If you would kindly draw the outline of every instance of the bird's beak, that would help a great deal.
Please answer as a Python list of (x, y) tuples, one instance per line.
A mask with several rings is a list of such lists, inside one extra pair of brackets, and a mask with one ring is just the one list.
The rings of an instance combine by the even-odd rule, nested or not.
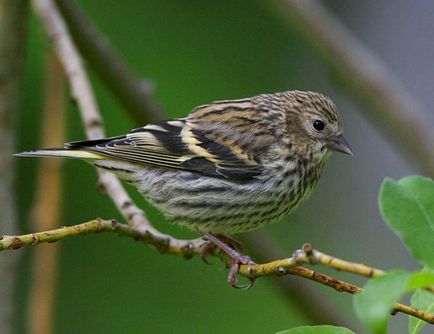
[(353, 155), (353, 153), (349, 144), (343, 136), (342, 134), (341, 134), (337, 136), (333, 138), (333, 139), (327, 146), (330, 150), (341, 152), (346, 154)]

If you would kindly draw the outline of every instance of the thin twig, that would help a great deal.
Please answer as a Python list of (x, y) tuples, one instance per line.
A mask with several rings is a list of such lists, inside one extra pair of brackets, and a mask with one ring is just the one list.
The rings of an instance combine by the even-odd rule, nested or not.
[[(31, 245), (35, 245), (46, 242), (55, 242), (73, 236), (102, 232), (110, 232), (129, 237), (149, 243), (154, 242), (154, 238), (147, 233), (124, 224), (120, 224), (113, 220), (106, 220), (96, 219), (82, 224), (46, 231), (17, 236), (4, 236), (0, 238), (0, 251), (16, 249)], [(353, 284), (337, 279), (325, 274), (306, 268), (299, 266), (301, 257), (299, 255), (291, 257), (260, 264), (251, 264), (241, 265), (238, 274), (248, 278), (258, 278), (268, 276), (275, 276), (294, 275), (308, 279), (330, 287), (340, 292), (345, 292), (353, 294), (361, 292), (363, 289)], [(179, 243), (175, 245), (167, 245), (165, 247), (157, 249), (162, 253), (166, 253), (181, 256), (188, 259), (195, 255), (200, 255), (206, 244), (201, 238), (194, 241), (190, 240), (179, 240)], [(434, 324), (434, 314), (420, 310), (414, 308), (403, 304), (395, 303), (393, 314), (397, 312), (405, 313), (421, 319), (431, 324)], [(212, 255), (217, 257), (225, 263), (229, 265), (232, 261), (227, 255), (215, 247)], [(295, 255), (305, 250), (296, 250)]]
[[(43, 22), (57, 54), (64, 68), (70, 83), (72, 96), (77, 103), (83, 122), (88, 139), (96, 139), (105, 137), (103, 120), (99, 112), (89, 80), (84, 69), (83, 63), (77, 50), (70, 36), (67, 28), (53, 0), (34, 0), (33, 3), (36, 10)], [(157, 231), (148, 221), (143, 211), (135, 205), (121, 184), (117, 177), (112, 174), (98, 169), (99, 181), (100, 185), (115, 204), (117, 208), (128, 222), (136, 228), (140, 228), (155, 236), (155, 244), (160, 245), (168, 243), (177, 243), (176, 239), (168, 235), (163, 234)]]
[(410, 95), (398, 78), (396, 78), (386, 64), (379, 59), (353, 34), (346, 28), (344, 24), (323, 5), (319, 1), (307, 0), (275, 0), (266, 2), (278, 16), (283, 18), (285, 23), (298, 32), (313, 49), (326, 66), (340, 83), (339, 87), (346, 91), (363, 106), (363, 109), (388, 136), (393, 139), (397, 147), (405, 152), (407, 157), (411, 157), (426, 175), (434, 176), (434, 134), (426, 116), (429, 112), (414, 98)]
[[(95, 220), (72, 226), (67, 226), (56, 229), (41, 232), (33, 233), (17, 236), (12, 236), (4, 235), (0, 237), (0, 251), (17, 249), (30, 245), (34, 246), (43, 243), (51, 243), (73, 236), (102, 232), (114, 232), (120, 235), (130, 237), (139, 241), (143, 241), (152, 245), (155, 243), (154, 237), (145, 231), (133, 227), (125, 224), (120, 224), (114, 220), (109, 220), (95, 219)], [(195, 254), (199, 254), (201, 246), (205, 243), (201, 238), (194, 240), (177, 240), (180, 242), (162, 246), (156, 245), (157, 250), (163, 253), (178, 255), (188, 258)]]
[(109, 43), (97, 30), (93, 24), (82, 12), (75, 2), (70, 0), (55, 0), (64, 18), (75, 43), (87, 61), (92, 67), (105, 85), (109, 88), (112, 93), (131, 115), (136, 122), (142, 125), (153, 121), (160, 120), (164, 117), (164, 113), (159, 103), (153, 93), (153, 83), (149, 80), (140, 79), (132, 74), (127, 66), (113, 50)]
[(33, 0), (33, 4), (36, 10), (45, 26), (48, 36), (53, 43), (52, 45), (62, 64), (70, 83), (72, 99), (77, 103), (84, 125), (88, 139), (96, 139), (105, 137), (103, 126), (103, 121), (98, 109), (90, 83), (84, 69), (82, 60), (70, 37), (66, 26), (52, 0)]
[[(302, 280), (292, 276), (288, 276), (283, 279), (273, 279), (273, 284), (278, 290), (279, 295), (284, 296), (290, 301), (296, 303), (300, 309), (307, 310), (304, 315), (311, 323), (322, 324), (328, 324), (337, 325), (350, 328), (355, 327), (349, 321), (341, 316), (340, 312), (336, 312), (335, 308), (331, 305), (329, 300), (321, 293), (305, 280)], [(249, 256), (259, 262), (266, 262), (275, 259), (284, 258), (287, 254), (278, 246), (270, 235), (263, 231), (256, 230), (239, 236), (243, 244), (248, 250)], [(314, 307), (311, 305), (317, 305)]]
[[(380, 269), (375, 268), (361, 263), (352, 262), (341, 259), (321, 252), (312, 248), (311, 244), (304, 244), (302, 248), (294, 255), (299, 263), (312, 264), (321, 264), (328, 267), (333, 268), (339, 271), (343, 271), (367, 277), (369, 278), (383, 276), (386, 272)], [(427, 290), (434, 293), (434, 287), (430, 286), (424, 288)]]

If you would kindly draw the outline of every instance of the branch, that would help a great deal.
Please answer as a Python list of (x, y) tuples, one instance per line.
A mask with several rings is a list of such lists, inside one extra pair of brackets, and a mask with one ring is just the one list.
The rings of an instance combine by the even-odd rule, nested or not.
[[(307, 310), (304, 315), (312, 324), (332, 324), (350, 328), (354, 325), (340, 315), (331, 304), (330, 301), (315, 289), (307, 281), (298, 279), (297, 277), (288, 276), (284, 279), (274, 279), (273, 284), (278, 290), (279, 295), (284, 296), (291, 302), (295, 301), (300, 309)], [(274, 259), (284, 258), (287, 254), (276, 244), (274, 239), (266, 232), (256, 230), (245, 234), (240, 235), (240, 239), (249, 251), (249, 255), (258, 262), (265, 262)], [(314, 307), (311, 305), (317, 305)]]
[[(319, 272), (299, 266), (300, 263), (312, 264), (311, 257), (314, 251), (318, 254), (324, 254), (303, 246), (303, 249), (294, 251), (294, 256), (261, 264), (253, 264), (241, 265), (238, 274), (248, 278), (258, 278), (268, 276), (276, 276), (293, 275), (305, 278), (314, 281), (332, 288), (340, 292), (345, 292), (353, 294), (361, 292), (363, 289), (350, 283), (340, 280)], [(134, 238), (136, 240), (153, 243), (155, 239), (146, 233), (127, 225), (118, 223), (114, 220), (106, 220), (96, 219), (85, 223), (53, 230), (17, 236), (4, 236), (0, 238), (0, 251), (15, 249), (30, 245), (35, 245), (46, 242), (53, 242), (64, 239), (68, 237), (92, 233), (107, 232), (113, 232), (123, 236)], [(165, 253), (177, 255), (189, 259), (193, 256), (202, 254), (202, 248), (209, 245), (201, 239), (195, 240), (182, 240), (176, 245), (167, 244), (162, 247), (156, 247), (161, 253)], [(396, 303), (392, 314), (399, 312), (405, 313), (423, 320), (434, 325), (434, 314), (413, 308), (409, 306), (398, 303)], [(231, 260), (227, 255), (217, 248), (213, 248), (212, 255), (217, 257), (227, 265), (231, 265)]]
[[(304, 244), (301, 249), (295, 251), (293, 257), (297, 263), (314, 264), (322, 264), (328, 267), (369, 277), (377, 277), (385, 274), (386, 273), (382, 270), (370, 267), (363, 264), (351, 262), (334, 257), (313, 249), (310, 244)], [(425, 312), (403, 304), (396, 303), (391, 313), (394, 315), (398, 312), (405, 313), (421, 319), (431, 324), (434, 324), (434, 313)], [(357, 286), (348, 286), (344, 285), (339, 285), (345, 292), (356, 293), (363, 291), (363, 289)], [(426, 290), (434, 292), (433, 287), (427, 287)]]
[(362, 105), (363, 109), (388, 136), (393, 139), (397, 148), (402, 149), (422, 170), (427, 175), (434, 177), (434, 132), (426, 117), (430, 112), (422, 107), (415, 98), (411, 96), (387, 66), (379, 59), (328, 10), (320, 2), (311, 0), (276, 0), (268, 2), (277, 15), (283, 18), (284, 22), (299, 33), (314, 50), (324, 64), (334, 75), (340, 84), (340, 88), (344, 89), (357, 101)]
[(164, 112), (153, 94), (153, 83), (149, 80), (140, 79), (131, 73), (127, 66), (113, 50), (108, 41), (98, 32), (96, 28), (72, 0), (55, 0), (58, 6), (77, 46), (87, 61), (93, 68), (102, 81), (109, 89), (112, 93), (131, 115), (137, 124), (144, 124), (163, 119)]
[(88, 139), (96, 139), (105, 137), (103, 126), (103, 121), (98, 109), (90, 83), (84, 70), (82, 61), (69, 35), (66, 27), (59, 13), (52, 0), (33, 0), (33, 4), (43, 23), (50, 39), (53, 43), (54, 49), (63, 67), (70, 82), (72, 99), (77, 103), (82, 119)]
[[(317, 250), (314, 250), (310, 244), (305, 244), (302, 248), (298, 253), (294, 255), (300, 263), (317, 264), (321, 264), (339, 271), (343, 271), (367, 277), (369, 278), (381, 276), (385, 274), (385, 271), (363, 264), (359, 263), (351, 262), (328, 255)], [(433, 293), (434, 293), (434, 287), (430, 286), (424, 289)]]
[(106, 232), (113, 232), (123, 236), (129, 237), (139, 241), (143, 241), (149, 244), (162, 253), (178, 255), (189, 258), (200, 253), (201, 246), (206, 243), (203, 239), (187, 240), (177, 240), (177, 243), (169, 243), (165, 241), (158, 243), (154, 236), (145, 230), (124, 224), (120, 224), (115, 220), (108, 220), (96, 219), (78, 225), (61, 227), (57, 229), (15, 236), (4, 235), (0, 237), (0, 251), (9, 250), (15, 250), (30, 245), (35, 246), (41, 243), (52, 243), (69, 237), (93, 233)]
[[(51, 40), (55, 51), (65, 70), (66, 74), (71, 86), (71, 93), (78, 106), (88, 139), (96, 139), (105, 137), (103, 120), (98, 110), (92, 89), (79, 54), (70, 36), (67, 28), (53, 0), (33, 0), (33, 4), (43, 23)], [(148, 221), (143, 211), (135, 205), (115, 175), (105, 171), (98, 170), (99, 180), (99, 184), (106, 192), (126, 220), (133, 226), (141, 229), (155, 238), (155, 244), (170, 243), (177, 244), (178, 240), (168, 235), (163, 234), (156, 230)]]

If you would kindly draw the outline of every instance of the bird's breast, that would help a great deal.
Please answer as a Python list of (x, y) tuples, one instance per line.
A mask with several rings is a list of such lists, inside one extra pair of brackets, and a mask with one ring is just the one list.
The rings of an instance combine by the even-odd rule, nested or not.
[(319, 174), (315, 168), (306, 163), (286, 159), (285, 161), (275, 162), (264, 167), (263, 173), (248, 182), (235, 182), (222, 178), (218, 178), (197, 174), (191, 175), (187, 172), (162, 172), (155, 176), (155, 172), (148, 176), (146, 185), (141, 187), (146, 198), (158, 207), (174, 222), (201, 232), (207, 232), (231, 234), (252, 230), (257, 228), (280, 220), (291, 212), (304, 199), (308, 196), (313, 189)]

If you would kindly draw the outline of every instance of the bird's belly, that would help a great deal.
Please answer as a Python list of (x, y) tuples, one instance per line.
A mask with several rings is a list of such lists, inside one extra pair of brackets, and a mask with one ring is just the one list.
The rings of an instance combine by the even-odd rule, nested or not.
[(186, 178), (179, 181), (179, 176), (169, 182), (159, 182), (148, 189), (146, 197), (163, 212), (173, 222), (200, 232), (206, 232), (230, 234), (248, 231), (278, 221), (290, 213), (299, 200), (300, 193), (292, 189), (271, 190), (261, 186), (239, 185), (223, 180), (217, 180), (208, 178), (192, 179), (184, 183)]
[(269, 197), (259, 198), (236, 198), (227, 195), (212, 198), (208, 196), (199, 202), (195, 201), (187, 201), (166, 203), (162, 208), (173, 222), (201, 232), (207, 232), (231, 234), (249, 231), (279, 220), (284, 216), (289, 213), (290, 209), (287, 203), (278, 202), (276, 198)]
[[(258, 180), (250, 183), (238, 184), (227, 180), (203, 176), (197, 173), (179, 172), (153, 172), (143, 172), (138, 187), (144, 196), (167, 216), (171, 222), (182, 225), (199, 232), (206, 232), (231, 234), (249, 231), (280, 220), (291, 212), (302, 200), (306, 198), (313, 188), (313, 184), (307, 187), (298, 177), (282, 178), (278, 178), (279, 186), (269, 186), (277, 183), (269, 180), (261, 184)], [(138, 184), (137, 180), (132, 182)]]

